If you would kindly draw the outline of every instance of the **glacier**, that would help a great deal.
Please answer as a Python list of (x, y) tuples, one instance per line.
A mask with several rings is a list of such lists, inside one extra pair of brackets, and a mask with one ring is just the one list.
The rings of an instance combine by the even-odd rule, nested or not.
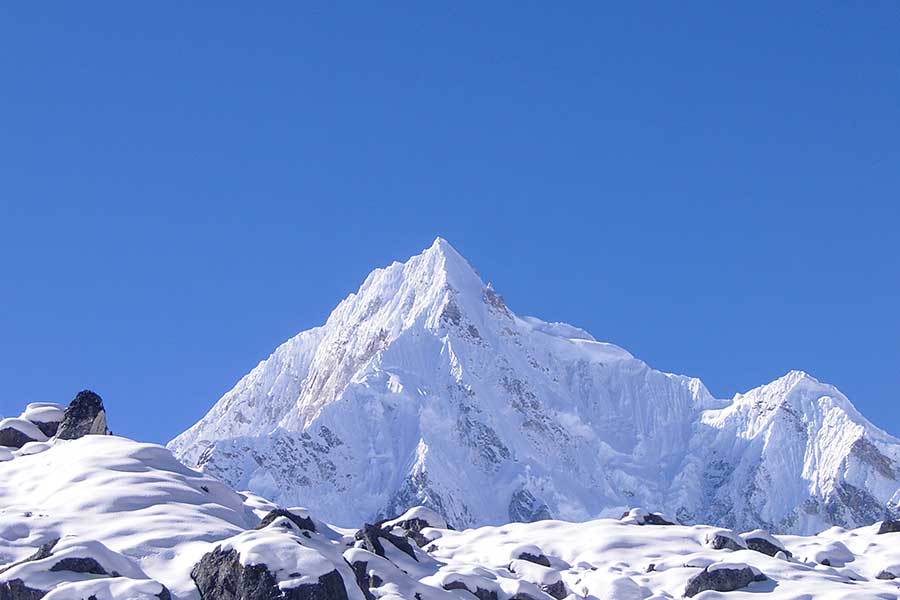
[(554, 518), (573, 522), (615, 516), (635, 505), (667, 512), (684, 524), (709, 523), (740, 530), (759, 528), (804, 535), (832, 526), (857, 527), (897, 515), (900, 483), (900, 442), (865, 419), (839, 390), (797, 370), (730, 400), (715, 399), (699, 379), (655, 370), (629, 352), (573, 326), (516, 314), (445, 239), (439, 238), (421, 254), (372, 272), (358, 289), (335, 308), (324, 325), (301, 333), (285, 342), (218, 400), (203, 418), (167, 445), (181, 461), (238, 489), (248, 489), (285, 506), (305, 505), (329, 522), (344, 526), (396, 515), (417, 504), (434, 509), (457, 528)]

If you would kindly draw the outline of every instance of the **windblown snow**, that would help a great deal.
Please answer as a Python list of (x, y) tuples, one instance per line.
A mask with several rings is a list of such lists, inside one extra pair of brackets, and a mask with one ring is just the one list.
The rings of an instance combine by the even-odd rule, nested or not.
[(618, 346), (597, 340), (578, 327), (515, 315), (504, 301), (446, 241), (439, 238), (422, 254), (371, 273), (357, 292), (340, 303), (323, 326), (302, 333), (284, 343), (225, 394), (200, 421), (168, 444), (179, 459), (239, 489), (249, 489), (285, 505), (307, 505), (328, 521), (347, 526), (397, 514), (416, 504), (431, 507), (456, 528), (551, 518), (577, 522), (617, 514), (635, 504), (664, 511), (686, 524), (706, 522), (742, 530), (760, 527), (780, 532), (812, 533), (833, 525), (855, 528), (896, 514), (900, 481), (900, 444), (861, 416), (839, 390), (798, 371), (727, 401), (713, 398), (699, 379), (657, 371)]

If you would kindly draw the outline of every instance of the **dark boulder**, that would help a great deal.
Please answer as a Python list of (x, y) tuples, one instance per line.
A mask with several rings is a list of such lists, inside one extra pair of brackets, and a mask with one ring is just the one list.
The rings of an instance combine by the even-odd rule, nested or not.
[(255, 528), (257, 530), (267, 527), (277, 519), (283, 517), (291, 521), (302, 531), (316, 532), (315, 525), (310, 517), (302, 517), (283, 509), (275, 509), (268, 513)]
[(32, 421), (35, 425), (45, 436), (49, 437), (53, 437), (57, 433), (60, 423), (61, 422), (44, 422)]
[(892, 572), (888, 570), (881, 570), (876, 576), (877, 579), (882, 580), (892, 580), (896, 579), (896, 575)]
[(726, 549), (736, 551), (746, 549), (748, 546), (741, 544), (736, 538), (726, 534), (717, 532), (712, 534), (707, 537), (707, 543), (712, 549), (719, 550)]
[(643, 525), (653, 525), (668, 526), (675, 525), (675, 523), (670, 521), (665, 518), (659, 513), (650, 513), (643, 518)]
[(690, 579), (687, 584), (684, 594), (687, 597), (693, 597), (701, 592), (710, 590), (724, 592), (732, 591), (743, 588), (755, 581), (764, 581), (767, 577), (757, 573), (747, 565), (739, 568), (728, 568), (722, 567), (711, 570), (708, 567)]
[(475, 596), (480, 600), (499, 600), (496, 592), (492, 590), (488, 590), (477, 586), (474, 591), (470, 590), (463, 582), (457, 581), (452, 581), (442, 585), (443, 589), (448, 590), (466, 590)]
[(549, 585), (540, 585), (541, 590), (557, 600), (562, 600), (568, 596), (568, 592), (564, 583), (561, 580)]
[(882, 521), (876, 534), (882, 534), (900, 532), (900, 520), (887, 519), (887, 520)]
[(385, 552), (382, 541), (390, 543), (405, 553), (418, 562), (418, 560), (412, 547), (406, 537), (397, 536), (375, 525), (368, 524), (364, 524), (363, 528), (357, 531), (355, 535), (356, 540), (362, 542), (361, 547), (381, 557), (385, 557)]
[(202, 600), (349, 600), (341, 575), (335, 570), (320, 576), (316, 583), (304, 584), (285, 590), (280, 589), (274, 576), (265, 565), (255, 565), (241, 566), (238, 552), (234, 550), (223, 551), (220, 547), (203, 556), (191, 571), (191, 576), (197, 587)]
[[(86, 557), (70, 557), (62, 559), (51, 567), (49, 571), (68, 571), (78, 573), (86, 573), (100, 575), (110, 575), (94, 558)], [(115, 572), (112, 576), (118, 576)]]
[(550, 562), (548, 557), (542, 554), (538, 554), (536, 555), (529, 552), (520, 552), (515, 558), (526, 561), (534, 563), (546, 567), (550, 567)]
[(56, 434), (58, 439), (72, 440), (80, 438), (86, 435), (105, 435), (110, 433), (107, 428), (106, 415), (102, 400), (99, 395), (89, 390), (80, 391), (67, 408)]
[(0, 600), (39, 600), (45, 596), (48, 592), (27, 587), (21, 579), (12, 579), (14, 580), (0, 583)]
[(7, 446), (13, 448), (20, 448), (30, 442), (37, 441), (20, 429), (11, 425), (9, 426), (4, 426), (0, 431), (0, 446)]
[(354, 573), (358, 587), (362, 590), (367, 600), (374, 600), (374, 596), (369, 589), (379, 587), (384, 583), (378, 575), (369, 573), (368, 568), (368, 562), (359, 560), (354, 562), (350, 565)]
[(774, 557), (779, 552), (783, 552), (788, 558), (792, 557), (792, 553), (780, 546), (774, 544), (768, 539), (761, 537), (746, 537), (744, 539), (747, 545), (748, 549)]

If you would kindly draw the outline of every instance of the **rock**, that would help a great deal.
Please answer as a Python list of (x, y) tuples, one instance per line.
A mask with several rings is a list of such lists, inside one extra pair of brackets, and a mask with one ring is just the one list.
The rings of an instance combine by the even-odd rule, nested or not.
[(110, 433), (107, 428), (106, 415), (102, 400), (99, 395), (89, 390), (83, 390), (77, 394), (66, 410), (62, 421), (59, 425), (56, 436), (58, 439), (71, 440), (80, 438), (86, 435), (106, 435)]
[(447, 529), (450, 527), (441, 515), (426, 507), (418, 506), (410, 509), (398, 517), (376, 523), (381, 528), (390, 532), (396, 528), (404, 530), (404, 535), (414, 541), (419, 547), (423, 547), (431, 541), (420, 532), (428, 527), (434, 528)]
[(550, 567), (550, 562), (548, 557), (542, 554), (538, 554), (536, 555), (529, 552), (521, 552), (514, 558), (527, 561), (546, 567)]
[(659, 513), (652, 513), (640, 508), (634, 508), (622, 514), (620, 520), (640, 525), (655, 525), (668, 526), (678, 524)]
[(887, 519), (887, 520), (882, 521), (876, 534), (882, 534), (900, 532), (900, 520)]
[(199, 591), (201, 600), (349, 600), (341, 575), (336, 571), (332, 571), (319, 577), (317, 583), (303, 584), (296, 587), (282, 590), (273, 575), (265, 565), (241, 566), (238, 552), (234, 550), (224, 551), (218, 548), (203, 556), (191, 571), (191, 576)]
[(21, 579), (16, 579), (6, 582), (0, 583), (0, 600), (39, 600), (45, 596), (47, 592), (27, 587)]
[(710, 590), (724, 592), (732, 591), (743, 588), (755, 581), (762, 581), (767, 578), (744, 563), (717, 563), (707, 567), (701, 572), (689, 579), (684, 593), (685, 597), (692, 597), (704, 591)]
[(364, 594), (367, 600), (374, 600), (375, 596), (371, 593), (370, 589), (380, 587), (383, 583), (380, 577), (374, 574), (370, 575), (368, 571), (368, 562), (359, 560), (350, 564), (355, 576), (357, 584)]
[[(68, 571), (78, 573), (85, 573), (101, 575), (110, 575), (94, 558), (86, 557), (69, 557), (61, 560), (52, 566), (49, 571)], [(114, 572), (112, 575), (117, 576)]]
[(41, 432), (49, 438), (55, 435), (58, 429), (59, 424), (62, 420), (64, 415), (64, 408), (59, 405), (52, 403), (29, 403), (20, 417), (29, 421), (38, 427)]
[[(59, 538), (55, 538), (40, 546), (36, 552), (24, 559), (8, 565), (0, 569), (0, 574), (1, 574), (15, 567), (27, 562), (38, 561), (50, 557), (54, 548), (59, 541)], [(3, 599), (2, 595), (0, 595), (0, 599)]]
[(18, 418), (9, 418), (0, 420), (0, 446), (6, 446), (14, 448), (20, 448), (27, 443), (37, 441), (45, 441), (47, 438), (36, 425), (24, 419)]
[(897, 578), (895, 574), (888, 570), (882, 570), (876, 575), (876, 579), (883, 580), (893, 580)]
[(726, 530), (718, 530), (708, 534), (706, 538), (706, 544), (713, 549), (719, 550), (724, 549), (736, 551), (746, 549), (748, 545), (738, 535)]
[(741, 536), (748, 549), (774, 557), (779, 551), (784, 553), (788, 559), (792, 557), (792, 553), (784, 548), (781, 543), (767, 532), (763, 530), (755, 530)]
[(568, 596), (568, 592), (564, 583), (561, 580), (549, 585), (540, 585), (541, 590), (558, 600), (562, 600)]
[(286, 518), (292, 522), (302, 531), (316, 532), (315, 524), (310, 517), (302, 517), (284, 509), (276, 509), (269, 512), (254, 529), (259, 530), (271, 525), (277, 518)]
[(485, 588), (478, 587), (473, 591), (468, 588), (466, 584), (460, 581), (449, 581), (451, 582), (444, 583), (442, 587), (446, 590), (466, 590), (475, 596), (480, 600), (499, 600), (496, 591), (483, 589)]
[(357, 531), (355, 535), (355, 539), (362, 542), (362, 547), (367, 550), (381, 557), (385, 557), (385, 551), (383, 546), (381, 540), (386, 540), (418, 562), (417, 558), (414, 551), (407, 538), (394, 535), (391, 533), (377, 526), (369, 524), (364, 524), (363, 528)]

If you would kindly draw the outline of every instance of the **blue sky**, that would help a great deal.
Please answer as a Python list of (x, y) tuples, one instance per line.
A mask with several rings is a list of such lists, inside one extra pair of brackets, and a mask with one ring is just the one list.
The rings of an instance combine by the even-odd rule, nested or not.
[(874, 2), (629, 3), (616, 7), (587, 3), (352, 3), (312, 8), (291, 2), (255, 7), (235, 4), (31, 3), (0, 6), (2, 142), (0, 146), (0, 376), (0, 414), (13, 415), (28, 401), (67, 401), (86, 386), (105, 397), (113, 430), (139, 439), (165, 441), (186, 427), (281, 341), (320, 322), (373, 268), (418, 252), (439, 235), (446, 237), (519, 312), (572, 323), (625, 347), (657, 368), (700, 376), (716, 396), (729, 397), (797, 368), (837, 385), (877, 424), (900, 435), (900, 250), (900, 10), (894, 2)]

